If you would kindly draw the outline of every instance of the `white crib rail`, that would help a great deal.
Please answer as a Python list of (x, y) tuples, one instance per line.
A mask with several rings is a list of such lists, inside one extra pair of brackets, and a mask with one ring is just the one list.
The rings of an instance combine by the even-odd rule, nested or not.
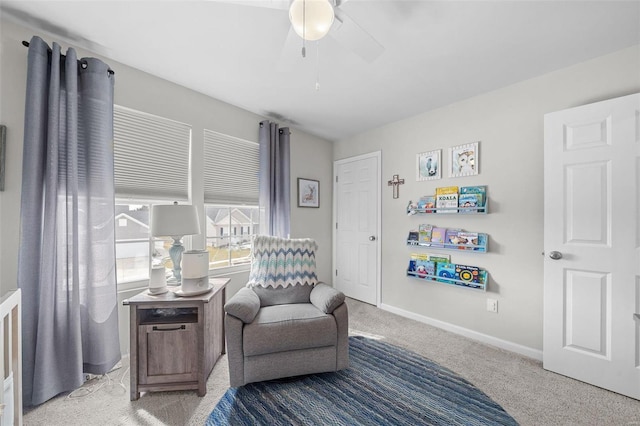
[(0, 300), (0, 344), (2, 348), (3, 355), (0, 359), (0, 371), (2, 375), (2, 389), (0, 393), (0, 426), (22, 426), (22, 346), (21, 323), (21, 290), (7, 292)]

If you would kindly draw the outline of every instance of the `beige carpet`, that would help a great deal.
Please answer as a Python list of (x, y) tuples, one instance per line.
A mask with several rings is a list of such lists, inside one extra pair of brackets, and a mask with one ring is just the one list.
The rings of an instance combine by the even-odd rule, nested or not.
[[(470, 340), (427, 325), (386, 312), (360, 302), (348, 300), (351, 333), (375, 336), (418, 353), (456, 372), (471, 382), (504, 407), (507, 412), (523, 425), (640, 425), (640, 402), (632, 399), (543, 370), (539, 362)], [(127, 365), (111, 373), (111, 384), (105, 379), (89, 382), (87, 386), (102, 386), (96, 392), (82, 397), (72, 398), (62, 395), (26, 413), (24, 419), (24, 425), (202, 425), (228, 387), (228, 369), (226, 357), (222, 356), (207, 381), (207, 396), (199, 398), (194, 391), (145, 393), (138, 401), (129, 402)], [(118, 383), (123, 378), (126, 390)]]

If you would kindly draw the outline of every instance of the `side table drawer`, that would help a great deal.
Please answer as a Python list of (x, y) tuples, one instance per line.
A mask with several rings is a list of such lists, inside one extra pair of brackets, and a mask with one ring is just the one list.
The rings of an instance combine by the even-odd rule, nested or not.
[(153, 384), (183, 382), (198, 381), (198, 363), (197, 332), (197, 323), (158, 323), (154, 324), (138, 325), (138, 345), (139, 361), (138, 378), (140, 384)]

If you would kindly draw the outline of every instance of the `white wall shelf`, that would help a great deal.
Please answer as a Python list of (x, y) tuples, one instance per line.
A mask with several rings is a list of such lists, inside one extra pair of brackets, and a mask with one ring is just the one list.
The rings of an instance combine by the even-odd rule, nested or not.
[(489, 200), (487, 199), (484, 206), (476, 207), (466, 207), (444, 208), (431, 208), (419, 209), (415, 207), (411, 207), (413, 203), (410, 200), (407, 209), (407, 215), (424, 214), (454, 214), (477, 215), (481, 215), (488, 214), (489, 206)]
[(458, 250), (469, 251), (476, 253), (486, 253), (488, 250), (488, 235), (483, 233), (478, 233), (478, 244), (464, 244), (423, 242), (407, 239), (407, 246), (412, 247), (423, 247), (431, 249), (445, 250), (458, 251)]
[(420, 280), (436, 282), (447, 285), (451, 285), (486, 292), (488, 285), (488, 272), (482, 269), (479, 271), (478, 282), (472, 282), (453, 278), (445, 276), (432, 275), (428, 274), (422, 274), (415, 271), (407, 270), (407, 276)]

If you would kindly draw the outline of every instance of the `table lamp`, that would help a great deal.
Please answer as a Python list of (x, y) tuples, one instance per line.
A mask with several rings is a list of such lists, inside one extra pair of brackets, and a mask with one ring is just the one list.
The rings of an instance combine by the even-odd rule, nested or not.
[(185, 249), (181, 240), (183, 236), (188, 235), (200, 234), (200, 229), (197, 211), (194, 205), (180, 205), (176, 202), (171, 205), (153, 205), (151, 213), (152, 223), (152, 235), (155, 237), (172, 237), (173, 243), (169, 250), (169, 254), (172, 260), (173, 266), (173, 277), (166, 281), (168, 285), (181, 285), (181, 262), (182, 254)]

